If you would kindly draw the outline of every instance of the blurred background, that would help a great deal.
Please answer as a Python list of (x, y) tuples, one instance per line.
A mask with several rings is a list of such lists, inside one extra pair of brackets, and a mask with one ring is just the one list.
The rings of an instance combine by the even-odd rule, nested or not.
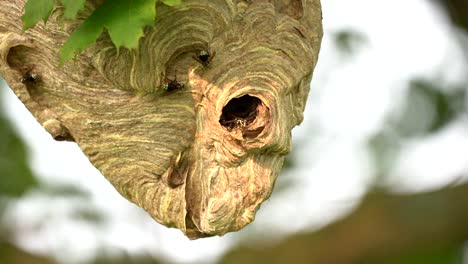
[(343, 263), (468, 264), (468, 122), (467, 108), (468, 70), (468, 0), (400, 0), (386, 1), (364, 0), (322, 0), (325, 32), (319, 62), (316, 68), (303, 124), (293, 130), (293, 151), (289, 156), (271, 198), (263, 204), (253, 223), (241, 231), (218, 237), (190, 241), (178, 230), (166, 228), (156, 223), (141, 209), (123, 199), (88, 161), (75, 144), (53, 141), (2, 81), (0, 94), (0, 264), (68, 263)]

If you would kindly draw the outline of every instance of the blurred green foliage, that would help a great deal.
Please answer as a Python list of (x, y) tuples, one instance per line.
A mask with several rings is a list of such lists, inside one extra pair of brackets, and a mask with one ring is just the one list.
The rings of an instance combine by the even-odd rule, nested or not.
[(0, 185), (0, 197), (4, 196), (11, 197), (19, 197), (25, 193), (28, 190), (38, 185), (37, 181), (33, 176), (32, 172), (27, 162), (27, 151), (25, 145), (12, 129), (10, 125), (4, 117), (0, 115), (0, 178), (1, 176)]
[(403, 138), (422, 136), (437, 132), (456, 119), (461, 113), (465, 113), (465, 107), (466, 89), (463, 87), (444, 87), (434, 80), (414, 79), (409, 84), (408, 95), (401, 114), (397, 120), (394, 120), (394, 124), (397, 131)]
[(451, 123), (461, 116), (466, 113), (466, 89), (463, 85), (455, 87), (446, 87), (437, 80), (415, 79), (409, 82), (408, 87), (407, 95), (402, 104), (399, 112), (391, 115), (382, 130), (377, 133), (368, 139), (368, 148), (376, 169), (376, 182), (382, 180), (383, 175), (387, 175), (392, 168), (398, 156), (401, 147), (406, 139), (410, 139), (419, 138), (437, 133)]
[(88, 198), (90, 194), (87, 192), (74, 185), (64, 184), (48, 184), (46, 185), (40, 185), (39, 187), (41, 191), (42, 192), (49, 196), (62, 197), (77, 197)]
[(417, 251), (413, 251), (391, 259), (381, 264), (392, 264), (396, 263), (401, 264), (463, 264), (463, 249), (458, 246), (454, 246), (456, 247), (451, 247), (432, 251), (428, 252), (427, 250)]
[(367, 38), (362, 33), (352, 30), (348, 29), (350, 30), (342, 30), (337, 32), (333, 35), (335, 43), (339, 51), (340, 51), (348, 55), (351, 55), (356, 53), (361, 46), (367, 42)]
[(453, 23), (454, 23), (458, 26), (465, 29), (468, 29), (468, 16), (465, 14), (468, 14), (468, 1), (464, 0), (434, 0), (434, 1), (439, 3), (442, 8), (449, 14), (449, 16)]
[(132, 257), (128, 255), (123, 255), (115, 256), (115, 255), (107, 257), (105, 254), (101, 254), (92, 264), (155, 264), (164, 263), (155, 259), (151, 256), (147, 255)]
[(55, 263), (47, 257), (34, 255), (35, 254), (28, 253), (8, 243), (0, 243), (0, 260), (2, 264), (51, 264)]
[(375, 168), (376, 178), (377, 182), (383, 178), (392, 168), (398, 156), (401, 147), (401, 143), (397, 137), (396, 137), (391, 129), (384, 129), (368, 139), (368, 146), (371, 158)]

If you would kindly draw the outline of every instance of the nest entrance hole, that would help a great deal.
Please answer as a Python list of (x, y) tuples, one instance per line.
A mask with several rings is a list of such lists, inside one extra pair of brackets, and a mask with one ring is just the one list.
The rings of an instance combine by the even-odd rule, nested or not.
[(224, 106), (222, 110), (222, 114), (220, 118), (219, 123), (229, 131), (231, 131), (234, 129), (240, 129), (242, 132), (244, 138), (254, 138), (262, 132), (264, 128), (263, 122), (255, 122), (258, 117), (259, 119), (259, 114), (265, 112), (260, 110), (266, 107), (263, 103), (259, 98), (249, 95), (245, 95), (238, 98), (233, 98)]

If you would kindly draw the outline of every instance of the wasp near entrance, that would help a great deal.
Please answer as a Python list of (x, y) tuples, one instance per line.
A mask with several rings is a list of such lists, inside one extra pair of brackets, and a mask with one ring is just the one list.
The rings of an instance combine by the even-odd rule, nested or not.
[(209, 67), (208, 66), (212, 60), (216, 53), (217, 52), (213, 52), (211, 55), (209, 51), (204, 50), (200, 50), (195, 56), (194, 54), (194, 59), (204, 66), (207, 67)]
[(163, 89), (167, 92), (171, 92), (182, 89), (185, 87), (183, 83), (180, 83), (176, 80), (178, 79), (169, 80), (171, 79), (166, 79), (166, 81), (164, 85), (163, 84)]
[(29, 83), (33, 83), (37, 81), (38, 79), (38, 74), (32, 72), (33, 67), (25, 67), (23, 70), (23, 74), (20, 80), (23, 84)]

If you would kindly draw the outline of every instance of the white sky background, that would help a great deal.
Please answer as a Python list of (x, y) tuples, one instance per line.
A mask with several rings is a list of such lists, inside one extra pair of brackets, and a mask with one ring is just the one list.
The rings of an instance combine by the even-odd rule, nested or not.
[[(121, 197), (88, 161), (75, 144), (54, 141), (8, 89), (2, 89), (3, 105), (18, 132), (27, 143), (30, 150), (31, 163), (35, 172), (45, 183), (75, 183), (91, 193), (91, 204), (76, 201), (77, 206), (94, 206), (107, 214), (105, 226), (92, 227), (73, 217), (70, 201), (64, 198), (51, 198), (39, 193), (32, 193), (10, 210), (8, 221), (19, 230), (18, 243), (29, 250), (52, 254), (65, 263), (80, 263), (93, 257), (100, 246), (109, 247), (111, 252), (145, 253), (179, 262), (205, 262), (214, 259), (237, 241), (254, 236), (258, 238), (269, 237), (273, 234), (285, 234), (306, 228), (321, 226), (352, 209), (373, 179), (373, 167), (365, 144), (368, 137), (381, 129), (389, 112), (395, 110), (405, 94), (408, 81), (412, 79), (437, 76), (445, 82), (455, 84), (465, 81), (467, 67), (448, 21), (429, 1), (421, 0), (376, 1), (372, 0), (322, 0), (325, 35), (308, 102), (304, 123), (293, 131), (295, 167), (280, 175), (280, 181), (292, 181), (292, 187), (272, 196), (260, 209), (254, 222), (243, 231), (220, 237), (189, 241), (179, 230), (165, 228), (156, 223), (141, 210)], [(395, 170), (386, 181), (400, 191), (418, 191), (439, 187), (452, 181), (463, 172), (468, 172), (468, 117), (432, 136), (408, 142)], [(333, 39), (333, 33), (349, 29), (362, 33), (367, 39), (355, 55), (346, 56), (338, 52)]]

